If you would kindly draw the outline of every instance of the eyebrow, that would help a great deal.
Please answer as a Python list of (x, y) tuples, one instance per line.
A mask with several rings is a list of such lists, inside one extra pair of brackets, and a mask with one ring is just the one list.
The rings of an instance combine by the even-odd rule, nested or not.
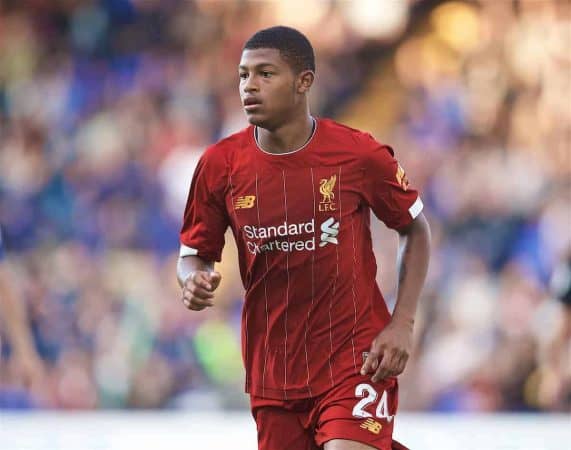
[[(258, 64), (257, 64), (252, 68), (257, 69), (259, 69), (263, 67), (269, 66), (277, 69), (278, 68), (275, 64), (267, 62), (263, 62)], [(239, 65), (238, 68), (239, 69), (247, 70), (248, 68), (248, 66), (243, 65)]]

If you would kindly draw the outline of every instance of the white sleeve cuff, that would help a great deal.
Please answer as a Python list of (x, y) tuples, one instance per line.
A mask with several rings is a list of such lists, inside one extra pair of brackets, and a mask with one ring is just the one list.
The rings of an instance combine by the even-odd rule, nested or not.
[(409, 207), (409, 212), (412, 218), (415, 219), (420, 213), (423, 209), (423, 203), (419, 196), (410, 208)]
[(193, 256), (197, 256), (198, 254), (198, 250), (181, 244), (179, 254), (180, 257)]

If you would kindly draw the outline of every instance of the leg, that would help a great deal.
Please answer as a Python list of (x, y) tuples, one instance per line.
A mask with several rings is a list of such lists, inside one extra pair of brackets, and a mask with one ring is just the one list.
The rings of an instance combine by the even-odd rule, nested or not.
[(316, 443), (327, 450), (407, 450), (402, 446), (392, 439), (394, 422), (398, 401), (398, 387), (397, 380), (393, 378), (374, 383), (368, 377), (357, 374), (335, 387), (320, 398), (316, 406), (315, 435)]
[(258, 446), (259, 450), (319, 450), (314, 442), (312, 434), (309, 430), (304, 429), (301, 424), (296, 413), (273, 407), (266, 407), (257, 411), (256, 415), (256, 419), (258, 435)]
[(326, 442), (324, 446), (324, 450), (375, 450), (375, 448), (365, 444), (358, 442), (341, 439), (333, 439), (333, 440)]
[(307, 425), (308, 409), (304, 401), (284, 401), (251, 397), (252, 413), (256, 423), (258, 435), (258, 450), (320, 450), (314, 441), (312, 432)]
[[(358, 442), (346, 440), (338, 439), (333, 439), (333, 440), (326, 442), (324, 446), (324, 450), (375, 450), (375, 448), (365, 444)], [(408, 448), (397, 442), (393, 440), (391, 450), (408, 450)]]

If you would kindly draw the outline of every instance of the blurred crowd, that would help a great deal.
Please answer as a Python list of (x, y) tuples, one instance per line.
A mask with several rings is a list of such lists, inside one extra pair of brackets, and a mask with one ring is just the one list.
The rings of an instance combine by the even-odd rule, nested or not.
[[(219, 270), (224, 275), (215, 309), (200, 313), (187, 312), (182, 305), (175, 275), (179, 228), (192, 173), (204, 146), (246, 125), (237, 90), (237, 65), (243, 43), (255, 30), (278, 23), (300, 27), (313, 42), (317, 57), (317, 83), (312, 93), (312, 112), (367, 130), (394, 147), (413, 184), (421, 190), (434, 240), (429, 278), (421, 300), (414, 356), (401, 380), (404, 409), (434, 411), (571, 410), (571, 312), (559, 287), (571, 250), (571, 12), (570, 3), (556, 0), (495, 2), (356, 0), (352, 2), (303, 1), (277, 2), (190, 0), (154, 0), (0, 1), (0, 219), (11, 277), (18, 296), (27, 307), (28, 323), (42, 365), (24, 377), (6, 335), (6, 318), (0, 318), (0, 408), (140, 408), (245, 407), (239, 340), (242, 293), (234, 245), (230, 235)], [(374, 220), (373, 231), (380, 269), (377, 279), (391, 303), (394, 296), (396, 236)]]

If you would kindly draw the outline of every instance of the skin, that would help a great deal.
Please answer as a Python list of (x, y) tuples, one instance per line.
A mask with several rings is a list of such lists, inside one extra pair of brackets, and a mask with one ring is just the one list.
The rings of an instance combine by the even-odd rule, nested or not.
[(296, 74), (276, 49), (257, 49), (244, 51), (239, 65), (240, 95), (243, 105), (249, 99), (255, 99), (260, 104), (253, 108), (246, 106), (245, 110), (248, 121), (258, 127), (258, 137), (260, 145), (267, 151), (273, 153), (283, 153), (302, 146), (311, 136), (313, 123), (309, 110), (307, 95), (314, 80), (315, 76), (311, 70), (306, 70)]
[[(296, 73), (276, 49), (243, 50), (239, 67), (240, 95), (249, 122), (258, 127), (258, 142), (265, 151), (278, 154), (303, 146), (311, 136), (313, 123), (310, 113), (307, 95), (316, 76), (310, 69)], [(429, 257), (430, 229), (422, 212), (407, 228), (399, 231), (399, 281), (396, 306), (391, 322), (378, 334), (371, 344), (369, 355), (361, 369), (363, 375), (371, 375), (372, 381), (377, 382), (384, 378), (401, 374), (404, 370), (412, 349), (413, 328), (419, 295), (426, 276)], [(188, 309), (199, 311), (213, 305), (214, 292), (220, 283), (221, 275), (215, 271), (213, 262), (203, 260), (197, 256), (178, 258), (177, 277), (183, 289), (182, 300)], [(340, 439), (335, 439), (325, 443), (324, 450), (368, 450), (374, 448), (362, 443)], [(248, 105), (252, 101), (256, 105)]]

